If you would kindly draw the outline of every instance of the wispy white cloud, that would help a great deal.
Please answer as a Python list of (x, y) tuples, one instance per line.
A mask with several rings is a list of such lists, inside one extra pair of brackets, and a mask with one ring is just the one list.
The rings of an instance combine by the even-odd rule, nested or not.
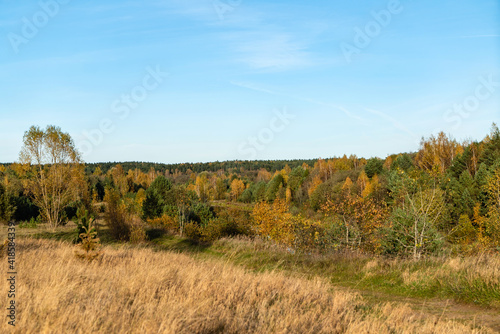
[(238, 61), (244, 63), (253, 68), (258, 69), (265, 69), (284, 70), (294, 68), (307, 66), (312, 64), (311, 53), (307, 51), (307, 45), (298, 41), (294, 41), (292, 36), (285, 33), (268, 32), (263, 31), (247, 34), (241, 34), (233, 37), (236, 41), (235, 50)]
[[(221, 21), (212, 0), (195, 0), (191, 1), (171, 0), (169, 8), (194, 19), (203, 21), (206, 25), (218, 30), (212, 37), (221, 42), (221, 46), (229, 50), (229, 56), (235, 61), (256, 70), (284, 71), (316, 65), (315, 56), (311, 50), (310, 46), (314, 41), (314, 36), (321, 33), (326, 29), (325, 24), (318, 23), (306, 37), (300, 37), (303, 32), (290, 30), (276, 24), (276, 18), (270, 15), (276, 14), (277, 8), (264, 10), (248, 2), (243, 2), (232, 10), (226, 13)], [(312, 22), (303, 22), (312, 26)]]
[(102, 3), (97, 4), (93, 3), (87, 4), (75, 2), (74, 6), (75, 10), (82, 11), (93, 12), (91, 13), (111, 12), (116, 11), (122, 9), (135, 7), (139, 7), (142, 5), (133, 1), (120, 1), (122, 2)]
[(56, 66), (60, 67), (64, 65), (85, 64), (83, 63), (97, 62), (112, 61), (117, 59), (116, 54), (128, 52), (135, 47), (121, 47), (101, 49), (70, 54), (63, 56), (52, 56), (36, 58), (24, 60), (17, 60), (9, 62), (0, 63), (0, 71), (14, 71), (22, 69), (30, 69), (43, 68), (51, 66)]
[(354, 119), (358, 121), (364, 121), (364, 119), (346, 108), (342, 106), (335, 104), (327, 103), (306, 97), (302, 97), (272, 90), (267, 88), (263, 88), (262, 86), (251, 83), (245, 82), (238, 82), (232, 81), (231, 84), (241, 87), (273, 95), (282, 96), (296, 100), (306, 102), (328, 108), (333, 109), (344, 114), (350, 118)]
[(158, 7), (166, 10), (170, 14), (188, 16), (193, 19), (205, 21), (212, 21), (217, 19), (217, 14), (213, 7), (213, 1), (209, 0), (171, 0), (167, 1), (163, 0), (153, 1), (151, 2)]
[(230, 83), (235, 86), (236, 86), (249, 89), (252, 90), (261, 92), (273, 95), (283, 95), (280, 93), (278, 93), (272, 90), (260, 87), (261, 86), (252, 83), (244, 82), (231, 81)]
[(478, 34), (480, 35), (467, 35), (455, 37), (453, 38), (491, 38), (500, 37), (500, 34), (482, 34), (484, 35)]
[(375, 115), (389, 122), (393, 127), (402, 131), (408, 134), (413, 138), (419, 139), (418, 138), (418, 136), (406, 127), (406, 126), (390, 115), (384, 112), (372, 109), (366, 108), (365, 109), (366, 111)]

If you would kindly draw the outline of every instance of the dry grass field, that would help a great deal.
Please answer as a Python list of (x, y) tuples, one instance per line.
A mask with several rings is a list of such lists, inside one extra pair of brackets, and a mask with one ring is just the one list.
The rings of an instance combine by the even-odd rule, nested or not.
[[(383, 303), (375, 306), (367, 304), (359, 294), (334, 289), (326, 280), (293, 278), (278, 272), (254, 273), (224, 261), (207, 259), (203, 260), (171, 252), (156, 252), (148, 248), (121, 246), (107, 246), (102, 249), (102, 257), (89, 264), (75, 256), (75, 246), (69, 243), (47, 240), (19, 239), (17, 247), (18, 276), (16, 301), (19, 307), (15, 329), (8, 325), (4, 316), (0, 328), (1, 333), (420, 333), (494, 333), (490, 329), (422, 314), (403, 304)], [(2, 307), (8, 303), (7, 293), (1, 293), (0, 300)], [(1, 279), (0, 291), (8, 291), (7, 280)], [(3, 254), (1, 262), (7, 262)]]

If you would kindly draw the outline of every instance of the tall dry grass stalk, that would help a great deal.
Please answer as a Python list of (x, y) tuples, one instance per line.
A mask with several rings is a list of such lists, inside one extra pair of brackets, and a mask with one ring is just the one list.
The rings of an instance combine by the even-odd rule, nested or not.
[[(91, 263), (82, 261), (74, 256), (74, 246), (54, 241), (25, 239), (19, 241), (17, 251), (18, 273), (17, 293), (18, 315), (15, 329), (10, 328), (4, 316), (0, 326), (0, 333), (31, 333), (418, 333), (491, 333), (486, 329), (476, 329), (464, 324), (432, 318), (423, 319), (421, 315), (402, 305), (385, 304), (375, 308), (369, 308), (357, 294), (331, 290), (331, 286), (325, 281), (290, 278), (278, 273), (255, 274), (222, 262), (197, 260), (185, 255), (152, 251), (144, 248), (103, 248), (103, 256)], [(7, 305), (7, 282), (2, 278), (0, 285), (0, 305)]]

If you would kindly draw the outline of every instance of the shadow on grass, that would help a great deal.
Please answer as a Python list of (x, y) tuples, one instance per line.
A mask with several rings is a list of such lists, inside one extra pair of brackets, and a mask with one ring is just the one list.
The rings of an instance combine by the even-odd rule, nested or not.
[(33, 237), (36, 238), (54, 240), (60, 241), (73, 242), (75, 241), (77, 236), (77, 232), (75, 231), (56, 231), (52, 232), (48, 231), (43, 231), (45, 232), (41, 232), (33, 234)]
[[(46, 239), (50, 240), (63, 241), (73, 243), (77, 243), (78, 233), (75, 227), (74, 229), (62, 231), (41, 231), (30, 235), (34, 238)], [(103, 245), (108, 245), (118, 243), (118, 241), (113, 237), (111, 233), (107, 227), (97, 226), (98, 237)]]
[(167, 234), (166, 230), (155, 228), (151, 229), (146, 230), (146, 235), (148, 239), (148, 240), (152, 241), (161, 238)]
[[(211, 245), (207, 243), (203, 243), (198, 241), (180, 237), (170, 234), (164, 230), (160, 229), (149, 229), (145, 231), (150, 246), (157, 250), (170, 251), (182, 253), (198, 253), (206, 251)], [(32, 234), (32, 237), (36, 238), (76, 243), (77, 238), (77, 234), (76, 230), (60, 231), (43, 231)], [(100, 226), (98, 228), (98, 236), (102, 245), (112, 245), (124, 243), (124, 241), (115, 240), (110, 230), (106, 227)]]
[(196, 253), (205, 252), (211, 245), (207, 243), (203, 243), (198, 241), (185, 238), (181, 238), (177, 236), (168, 233), (162, 230), (157, 229), (147, 230), (146, 234), (149, 240), (155, 249), (159, 250), (163, 250), (176, 252), (183, 253)]

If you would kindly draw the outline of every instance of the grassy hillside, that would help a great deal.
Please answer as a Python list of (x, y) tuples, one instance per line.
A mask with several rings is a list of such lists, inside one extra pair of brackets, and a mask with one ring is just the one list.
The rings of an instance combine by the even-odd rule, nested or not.
[[(119, 333), (286, 333), (406, 333), (410, 332), (429, 333), (494, 333), (489, 329), (413, 311), (410, 307), (396, 303), (368, 304), (359, 294), (333, 288), (324, 278), (309, 279), (288, 276), (280, 272), (254, 273), (233, 265), (229, 262), (208, 258), (204, 259), (166, 251), (159, 252), (150, 248), (112, 245), (104, 247), (102, 258), (89, 264), (75, 257), (75, 246), (69, 243), (49, 240), (19, 239), (18, 248), (18, 321), (14, 333), (108, 332)], [(7, 291), (7, 281), (1, 280), (0, 290)], [(0, 304), (7, 304), (6, 294), (0, 294)], [(7, 322), (1, 322), (0, 331), (7, 332)]]

